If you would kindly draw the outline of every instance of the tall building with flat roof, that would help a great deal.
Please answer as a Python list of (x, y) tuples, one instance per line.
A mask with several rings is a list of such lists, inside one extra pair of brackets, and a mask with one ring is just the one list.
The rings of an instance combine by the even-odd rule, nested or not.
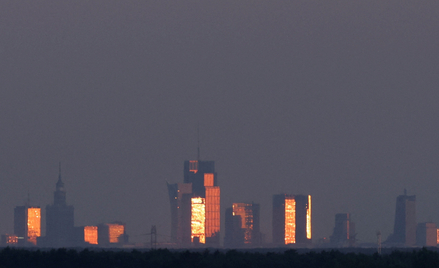
[(24, 246), (29, 245), (37, 245), (37, 238), (41, 236), (41, 207), (34, 207), (27, 205), (24, 206), (17, 206), (14, 210), (14, 233), (18, 238), (18, 245)]
[(214, 169), (214, 161), (189, 160), (184, 162), (184, 183), (167, 184), (171, 208), (171, 239), (177, 246), (188, 246), (192, 244), (205, 244), (208, 246), (219, 246), (220, 239), (219, 235), (220, 231), (220, 187), (218, 186), (216, 173)]
[(416, 237), (416, 242), (417, 246), (424, 247), (436, 247), (438, 243), (437, 242), (437, 227), (435, 223), (429, 222), (423, 222), (425, 223), (421, 223), (417, 224)]
[(397, 197), (395, 213), (394, 232), (387, 239), (386, 243), (396, 244), (408, 246), (412, 246), (416, 244), (416, 195), (408, 196), (406, 190), (404, 190), (404, 194)]
[(273, 196), (273, 220), (272, 225), (273, 239), (273, 243), (278, 245), (299, 244), (306, 244), (311, 243), (312, 235), (312, 227), (311, 222), (312, 218), (311, 201), (311, 195), (296, 195), (280, 194)]
[(261, 237), (259, 221), (260, 209), (260, 205), (252, 203), (233, 203), (231, 209), (226, 210), (226, 226), (224, 242), (225, 247), (233, 248), (246, 247), (250, 247), (259, 246), (261, 242)]
[(346, 246), (350, 246), (350, 247), (354, 246), (355, 242), (355, 225), (352, 221), (350, 213), (339, 213), (335, 215), (335, 226), (333, 230), (333, 234), (330, 237), (330, 243), (335, 246), (339, 246), (341, 247)]

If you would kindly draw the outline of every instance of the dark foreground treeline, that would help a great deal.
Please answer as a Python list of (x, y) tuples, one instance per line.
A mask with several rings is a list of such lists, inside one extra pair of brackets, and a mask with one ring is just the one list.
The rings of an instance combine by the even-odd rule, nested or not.
[(212, 252), (172, 251), (165, 249), (146, 251), (103, 251), (63, 249), (51, 250), (33, 250), (5, 248), (0, 251), (0, 267), (60, 267), (64, 268), (75, 267), (91, 267), (95, 268), (102, 267), (108, 268), (115, 267), (165, 267), (180, 268), (189, 267), (193, 268), (202, 267), (237, 267), (241, 268), (252, 267), (261, 267), (265, 268), (278, 267), (353, 267), (357, 268), (366, 267), (439, 267), (439, 253), (425, 249), (407, 252), (395, 251), (384, 255), (356, 253), (343, 253), (336, 251), (309, 252), (301, 254), (294, 250), (289, 250), (279, 253), (270, 252), (266, 253), (254, 253), (231, 250), (223, 252), (217, 251)]

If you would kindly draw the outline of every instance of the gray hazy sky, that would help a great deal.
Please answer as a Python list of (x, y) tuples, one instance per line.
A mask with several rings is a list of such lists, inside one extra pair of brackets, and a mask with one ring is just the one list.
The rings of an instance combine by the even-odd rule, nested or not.
[(52, 201), (58, 170), (58, 161), (62, 162), (68, 203), (75, 206), (75, 222), (76, 226), (117, 220), (124, 221), (132, 241), (149, 241), (143, 235), (155, 223), (159, 234), (170, 235), (170, 210), (165, 181), (183, 182), (183, 160), (196, 158), (197, 126), (199, 122), (202, 160), (215, 160), (222, 193), (222, 212), (234, 202), (255, 202), (261, 204), (261, 228), (271, 242), (271, 218), (272, 194), (283, 193), (313, 195), (313, 240), (332, 234), (335, 213), (354, 212), (360, 242), (375, 241), (375, 230), (381, 230), (385, 239), (392, 232), (396, 197), (406, 188), (409, 194), (417, 194), (417, 220), (439, 222), (439, 146), (438, 142), (439, 78), (439, 0), (303, 1), (230, 0), (218, 1), (113, 1), (1, 0), (0, 6), (0, 203), (0, 233), (13, 232), (13, 207), (24, 204), (29, 190), (32, 204), (44, 207)]

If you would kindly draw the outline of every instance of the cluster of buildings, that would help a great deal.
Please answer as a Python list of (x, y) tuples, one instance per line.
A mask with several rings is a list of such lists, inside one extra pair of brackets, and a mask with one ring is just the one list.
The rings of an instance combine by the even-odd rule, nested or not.
[[(284, 246), (307, 247), (315, 246), (332, 247), (354, 247), (356, 240), (355, 224), (350, 213), (336, 214), (333, 232), (329, 239), (312, 244), (312, 199), (310, 195), (275, 194), (273, 198), (272, 231), (272, 243), (266, 243), (260, 228), (260, 205), (253, 203), (234, 203), (225, 210), (225, 228), (223, 244), (225, 248), (234, 248), (272, 246)], [(1, 235), (1, 246), (34, 246), (55, 248), (62, 247), (118, 247), (128, 244), (128, 237), (125, 232), (125, 224), (116, 222), (74, 227), (74, 207), (67, 204), (65, 191), (60, 169), (53, 204), (47, 205), (45, 213), (46, 235), (42, 237), (41, 228), (41, 207), (31, 206), (29, 201), (23, 206), (17, 206), (14, 210), (14, 234)], [(182, 183), (167, 184), (171, 209), (171, 240), (168, 246), (181, 248), (202, 247), (220, 247), (220, 233), (221, 229), (220, 212), (220, 192), (214, 161), (189, 160), (184, 162), (184, 179)], [(416, 223), (416, 196), (405, 193), (397, 197), (394, 228), (394, 232), (383, 242), (383, 246), (437, 246), (439, 241), (439, 230), (434, 222)], [(381, 246), (381, 236), (377, 232), (379, 249)]]
[[(350, 213), (340, 213), (335, 215), (335, 222), (332, 235), (312, 244), (312, 200), (311, 195), (300, 195), (278, 194), (273, 196), (272, 233), (272, 244), (266, 243), (263, 235), (260, 230), (260, 205), (253, 203), (232, 203), (232, 207), (226, 209), (225, 218), (224, 247), (229, 248), (270, 246), (282, 246), (309, 247), (313, 246), (328, 247), (356, 247), (356, 235), (355, 224)], [(183, 183), (168, 184), (168, 188), (171, 208), (171, 242), (173, 246), (186, 248), (199, 246), (214, 247), (220, 247), (219, 235), (220, 231), (220, 190), (214, 166), (214, 161), (191, 160), (184, 163), (184, 179)], [(385, 246), (403, 247), (410, 246), (437, 246), (439, 242), (439, 230), (433, 222), (416, 224), (416, 196), (409, 196), (405, 193), (397, 197), (394, 231), (387, 240), (382, 243)], [(381, 235), (378, 239), (377, 244), (381, 247)]]
[[(178, 247), (188, 247), (197, 246), (220, 247), (220, 191), (213, 161), (190, 160), (184, 162), (184, 183), (167, 184), (171, 208), (171, 243)], [(312, 215), (310, 195), (296, 195), (280, 194), (273, 197), (273, 242), (277, 245), (293, 244), (302, 245), (311, 245), (312, 230), (311, 225)], [(231, 207), (226, 209), (225, 222), (224, 246), (229, 248), (250, 247), (256, 247), (261, 246), (264, 240), (259, 226), (260, 214), (260, 205), (253, 203), (233, 203)]]
[(404, 194), (397, 197), (396, 207), (395, 212), (394, 231), (384, 243), (390, 246), (425, 246), (436, 247), (439, 243), (439, 230), (434, 222), (430, 222), (416, 223), (416, 195), (408, 195), (405, 189)]
[(46, 213), (45, 217), (46, 225), (46, 235), (42, 237), (41, 226), (42, 215), (40, 207), (31, 206), (29, 199), (24, 206), (17, 206), (14, 210), (14, 234), (5, 234), (1, 236), (1, 246), (34, 246), (55, 248), (62, 247), (88, 247), (92, 246), (111, 247), (122, 245), (128, 242), (128, 237), (125, 232), (125, 224), (120, 222), (106, 223), (95, 225), (74, 227), (74, 207), (66, 203), (66, 192), (61, 177), (61, 167), (54, 195), (54, 203), (46, 206)]

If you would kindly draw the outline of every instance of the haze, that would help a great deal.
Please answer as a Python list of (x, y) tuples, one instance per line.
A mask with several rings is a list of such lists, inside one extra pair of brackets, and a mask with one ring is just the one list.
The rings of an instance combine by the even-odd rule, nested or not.
[(75, 226), (118, 220), (125, 222), (131, 242), (147, 242), (151, 225), (156, 225), (160, 241), (170, 240), (170, 211), (166, 182), (183, 182), (183, 161), (197, 158), (197, 125), (200, 131), (201, 160), (215, 160), (221, 192), (221, 218), (232, 202), (255, 202), (261, 204), (261, 230), (271, 242), (272, 195), (280, 193), (311, 194), (313, 198), (313, 241), (332, 234), (335, 213), (353, 212), (360, 242), (374, 242), (376, 230), (381, 230), (384, 239), (392, 232), (396, 198), (404, 189), (417, 196), (417, 220), (438, 222), (439, 195), (438, 90), (439, 2), (435, 0), (403, 1), (399, 0), (271, 1), (127, 1), (100, 0), (90, 1), (42, 1), (2, 0), (0, 4), (0, 179), (0, 233), (13, 233), (13, 207), (24, 204), (29, 191), (32, 205), (44, 207), (52, 201), (58, 174), (58, 162), (62, 162), (68, 204), (75, 205)]

